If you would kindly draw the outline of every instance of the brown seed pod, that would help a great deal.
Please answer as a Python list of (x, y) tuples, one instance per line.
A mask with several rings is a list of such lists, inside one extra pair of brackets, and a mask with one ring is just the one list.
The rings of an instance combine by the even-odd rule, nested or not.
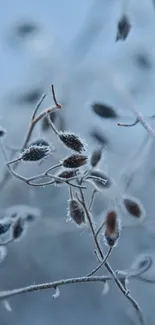
[(97, 149), (99, 150), (94, 150), (91, 156), (90, 162), (92, 167), (96, 167), (100, 160), (101, 160), (102, 156), (102, 148)]
[(42, 145), (38, 146), (39, 145), (33, 145), (31, 146), (30, 146), (23, 150), (23, 152), (22, 152), (20, 157), (23, 161), (27, 161), (32, 162), (38, 161), (42, 159), (47, 157), (51, 152), (51, 150), (50, 146), (46, 146)]
[(86, 155), (74, 154), (64, 159), (62, 162), (63, 167), (68, 168), (77, 168), (81, 167), (87, 163), (88, 157)]
[(128, 17), (124, 14), (120, 19), (117, 26), (117, 30), (116, 41), (121, 40), (125, 40), (127, 37), (130, 31), (131, 27), (131, 25)]
[[(77, 170), (63, 170), (63, 171), (57, 174), (56, 176), (65, 180), (66, 180), (75, 176), (76, 176), (76, 174)], [(57, 185), (62, 183), (64, 182), (58, 179), (56, 179), (55, 182)]]
[(138, 202), (135, 198), (124, 196), (123, 197), (123, 202), (124, 206), (129, 214), (133, 216), (133, 217), (140, 218), (141, 218), (143, 214), (144, 216), (144, 211), (142, 206), (141, 206), (140, 202)]
[(69, 148), (77, 152), (82, 153), (80, 152), (85, 151), (84, 145), (81, 140), (78, 136), (72, 133), (64, 132), (59, 132), (59, 137), (62, 142)]
[(79, 201), (75, 199), (69, 199), (68, 204), (68, 215), (69, 219), (72, 219), (76, 224), (80, 226), (83, 223), (85, 223), (85, 213), (83, 207)]
[(116, 245), (118, 238), (119, 238), (120, 228), (119, 220), (118, 220), (116, 212), (113, 210), (107, 212), (105, 222), (105, 231), (104, 235), (105, 239), (107, 245), (111, 247), (115, 245)]

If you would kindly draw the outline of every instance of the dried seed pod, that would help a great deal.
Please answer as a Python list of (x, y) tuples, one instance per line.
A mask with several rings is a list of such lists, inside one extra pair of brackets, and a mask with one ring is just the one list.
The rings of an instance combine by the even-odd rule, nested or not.
[(130, 31), (131, 27), (131, 25), (128, 17), (124, 14), (120, 19), (117, 26), (117, 30), (116, 41), (121, 40), (125, 40), (127, 37)]
[(111, 247), (115, 245), (116, 245), (118, 239), (120, 234), (120, 226), (118, 218), (116, 212), (113, 210), (107, 212), (105, 222), (105, 228), (104, 237), (107, 245)]
[(77, 168), (81, 167), (87, 163), (88, 157), (86, 155), (74, 154), (64, 159), (62, 162), (63, 167), (68, 168)]
[(30, 146), (23, 150), (23, 152), (22, 152), (20, 157), (23, 161), (27, 161), (32, 162), (38, 161), (45, 158), (51, 153), (51, 149), (50, 146), (46, 146), (40, 145), (42, 146), (34, 145), (32, 146)]
[(144, 210), (142, 206), (138, 200), (136, 200), (136, 199), (129, 196), (123, 196), (123, 202), (124, 206), (129, 214), (133, 216), (133, 217), (140, 218), (145, 215)]
[(83, 207), (79, 201), (75, 199), (69, 199), (68, 204), (68, 215), (69, 219), (73, 220), (77, 225), (82, 225), (80, 224), (85, 223), (85, 213)]
[(107, 145), (109, 145), (109, 141), (106, 136), (99, 131), (94, 129), (92, 129), (94, 130), (90, 132), (90, 136), (94, 139), (92, 140), (96, 140), (94, 141), (97, 142), (102, 146)]
[(92, 106), (92, 108), (95, 114), (99, 116), (99, 117), (106, 118), (110, 118), (114, 119), (118, 117), (118, 116), (113, 108), (112, 108), (107, 105), (100, 103), (94, 103)]
[(64, 132), (59, 132), (59, 137), (62, 142), (69, 148), (77, 152), (82, 153), (80, 152), (85, 151), (84, 145), (81, 140), (78, 136), (72, 133)]
[[(90, 176), (93, 176), (99, 178), (97, 179), (91, 179), (96, 186), (98, 190), (99, 189), (102, 190), (106, 188), (110, 188), (111, 184), (112, 186), (112, 181), (110, 180), (111, 179), (106, 176), (108, 175), (105, 175), (102, 171), (98, 170), (93, 170), (92, 172), (91, 170)], [(89, 175), (87, 178), (89, 179)]]
[(90, 162), (92, 167), (96, 167), (100, 160), (101, 160), (102, 156), (102, 148), (101, 148), (97, 150), (93, 150), (95, 151), (92, 153)]
[[(57, 176), (65, 180), (66, 180), (75, 176), (76, 176), (76, 174), (77, 170), (65, 170), (61, 172), (56, 175)], [(58, 186), (58, 184), (62, 184), (64, 182), (62, 181), (57, 179), (56, 181), (55, 179), (55, 182)]]
[(16, 219), (12, 226), (12, 235), (14, 240), (16, 240), (20, 239), (23, 234), (25, 230), (25, 223), (23, 218), (20, 217)]
[(2, 235), (9, 231), (12, 224), (11, 219), (9, 218), (4, 218), (0, 220), (0, 235)]

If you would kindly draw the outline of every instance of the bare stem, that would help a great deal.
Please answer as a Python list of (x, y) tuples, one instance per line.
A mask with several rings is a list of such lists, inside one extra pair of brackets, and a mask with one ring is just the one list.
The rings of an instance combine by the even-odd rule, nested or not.
[[(141, 310), (139, 305), (138, 304), (132, 297), (129, 293), (124, 287), (117, 276), (117, 275), (113, 270), (107, 261), (105, 261), (104, 264), (105, 267), (112, 277), (122, 293), (123, 293), (126, 298), (131, 302), (132, 306), (136, 309), (141, 325), (145, 325), (145, 321)], [(88, 222), (92, 233), (93, 237), (98, 253), (102, 260), (106, 259), (105, 258), (103, 254), (102, 250), (98, 241), (92, 221), (90, 213), (87, 207), (83, 193), (81, 189), (80, 188), (80, 193), (82, 201), (83, 207), (84, 207)]]
[(95, 195), (97, 192), (97, 191), (95, 188), (92, 193), (91, 199), (89, 205), (89, 209), (88, 207), (89, 211), (91, 211), (93, 204), (95, 196)]
[(51, 126), (56, 135), (59, 135), (59, 132), (56, 128), (51, 120), (50, 116), (48, 113), (47, 117), (49, 125)]
[[(56, 104), (56, 106), (46, 109), (42, 112), (36, 117), (36, 114), (41, 104), (46, 96), (47, 95), (43, 95), (38, 103), (34, 109), (31, 119), (29, 127), (23, 145), (21, 149), (21, 151), (24, 150), (28, 143), (32, 134), (33, 130), (35, 126), (45, 115), (55, 111), (58, 109), (59, 109), (63, 106), (62, 105), (57, 103), (54, 90), (54, 86), (52, 86), (53, 99)], [(7, 183), (10, 178), (10, 174), (7, 169), (6, 172), (4, 174), (3, 178), (1, 182), (1, 188), (3, 188)], [(18, 160), (17, 162), (14, 166), (14, 169), (16, 169), (18, 165)]]
[(25, 293), (30, 292), (38, 291), (43, 290), (59, 287), (64, 285), (81, 283), (98, 282), (104, 282), (111, 279), (110, 278), (109, 276), (98, 276), (88, 277), (84, 276), (86, 277), (73, 278), (60, 280), (61, 281), (57, 281), (46, 283), (36, 285), (32, 285), (25, 287), (17, 289), (5, 291), (0, 291), (0, 300), (4, 300), (5, 299), (16, 295)]
[(111, 252), (113, 247), (110, 247), (103, 261), (92, 271), (87, 275), (88, 277), (91, 276), (99, 270), (104, 264), (107, 260)]

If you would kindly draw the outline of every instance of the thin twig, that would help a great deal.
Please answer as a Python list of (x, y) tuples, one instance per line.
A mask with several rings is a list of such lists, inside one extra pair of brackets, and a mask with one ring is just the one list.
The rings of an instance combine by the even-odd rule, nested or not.
[[(110, 273), (114, 280), (117, 285), (126, 298), (131, 302), (132, 306), (136, 309), (141, 325), (145, 325), (145, 321), (140, 307), (136, 300), (134, 300), (134, 299), (124, 287), (120, 281), (116, 274), (111, 267), (107, 261), (104, 264), (105, 267), (109, 273)], [(87, 207), (83, 193), (81, 189), (80, 188), (80, 192), (82, 201), (90, 228), (92, 233), (95, 244), (99, 254), (102, 260), (106, 259), (105, 258), (103, 254), (102, 250), (98, 241), (92, 221), (90, 213)]]
[(51, 86), (53, 99), (55, 104), (59, 110), (60, 109), (62, 108), (62, 105), (59, 103), (58, 102), (56, 98), (55, 91), (53, 83)]
[(37, 112), (40, 107), (40, 106), (46, 97), (46, 94), (43, 94), (36, 106), (32, 115), (31, 121), (32, 120), (35, 118)]
[[(21, 148), (21, 151), (25, 149), (29, 141), (32, 134), (33, 130), (35, 126), (45, 115), (55, 111), (58, 109), (59, 109), (63, 106), (60, 104), (58, 104), (58, 102), (56, 100), (54, 89), (53, 87), (53, 99), (56, 104), (56, 106), (46, 109), (42, 112), (36, 117), (36, 113), (38, 110), (46, 95), (43, 95), (38, 103), (34, 109), (31, 119), (31, 121), (23, 144)], [(1, 189), (5, 186), (10, 178), (10, 174), (7, 169), (4, 174), (3, 178), (0, 184), (1, 185)], [(14, 165), (14, 169), (16, 169), (18, 165), (18, 162)]]
[(59, 135), (59, 132), (56, 128), (51, 120), (50, 116), (48, 113), (47, 117), (49, 125), (51, 126), (56, 135)]
[(88, 207), (89, 211), (91, 211), (93, 204), (95, 196), (95, 195), (97, 192), (97, 191), (95, 188), (92, 193), (91, 199), (89, 205), (89, 209)]
[(104, 264), (107, 260), (111, 252), (113, 247), (110, 247), (103, 261), (92, 271), (87, 275), (88, 277), (91, 276), (99, 270)]
[[(13, 296), (25, 293), (38, 291), (50, 289), (58, 287), (65, 285), (72, 284), (84, 283), (95, 282), (102, 282), (111, 281), (113, 278), (111, 276), (107, 275), (105, 276), (87, 276), (74, 278), (64, 279), (57, 281), (39, 284), (33, 285), (28, 286), (16, 289), (3, 291), (0, 291), (0, 300), (3, 300), (7, 298), (13, 297)], [(124, 275), (120, 273), (119, 276), (118, 274), (120, 280), (124, 279)], [(132, 275), (131, 277), (134, 278), (134, 277), (138, 279), (136, 275)], [(130, 273), (128, 277), (129, 279), (130, 277)], [(144, 324), (144, 322), (141, 323)]]
[(127, 127), (132, 127), (138, 124), (139, 123), (139, 119), (137, 117), (135, 121), (136, 122), (134, 122), (130, 124), (117, 123), (118, 126)]
[(95, 237), (96, 235), (96, 239), (97, 238), (100, 232), (104, 226), (105, 225), (105, 221), (103, 221), (103, 222), (96, 232)]

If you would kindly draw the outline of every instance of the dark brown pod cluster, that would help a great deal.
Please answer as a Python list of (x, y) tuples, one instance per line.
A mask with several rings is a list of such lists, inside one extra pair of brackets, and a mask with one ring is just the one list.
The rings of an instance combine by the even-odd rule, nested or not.
[(82, 153), (80, 152), (85, 151), (84, 145), (81, 140), (78, 136), (72, 133), (64, 132), (60, 132), (59, 135), (60, 140), (69, 148), (77, 152)]
[(121, 40), (125, 40), (127, 37), (130, 31), (131, 27), (131, 25), (128, 17), (124, 14), (119, 21), (117, 26), (117, 30), (116, 41)]
[(64, 159), (62, 162), (63, 167), (68, 168), (78, 168), (83, 166), (87, 163), (88, 157), (85, 155), (78, 154), (74, 154)]
[(21, 239), (19, 238), (23, 235), (25, 228), (25, 223), (23, 218), (20, 217), (16, 219), (12, 227), (12, 235), (14, 240), (16, 240)]
[(116, 212), (113, 210), (107, 212), (105, 222), (105, 230), (104, 237), (107, 245), (111, 247), (115, 245), (116, 245), (118, 239), (120, 234), (120, 226), (118, 218)]
[[(75, 176), (76, 176), (76, 174), (77, 170), (65, 170), (61, 172), (56, 175), (57, 177), (61, 178), (65, 180), (67, 180)], [(58, 179), (56, 179), (55, 182), (57, 185), (63, 183), (63, 180), (62, 181)]]
[(144, 213), (143, 209), (139, 202), (138, 202), (134, 199), (130, 197), (123, 197), (123, 203), (128, 213), (134, 217), (139, 218), (141, 218)]
[(40, 145), (33, 145), (28, 147), (21, 153), (21, 157), (20, 158), (24, 161), (30, 161), (28, 162), (38, 161), (47, 157), (51, 152), (50, 146)]
[(93, 152), (91, 156), (90, 162), (92, 167), (96, 167), (97, 165), (100, 161), (102, 157), (102, 148), (100, 148), (98, 149), (93, 151)]
[(76, 224), (80, 226), (83, 223), (85, 223), (85, 213), (83, 207), (79, 201), (75, 199), (70, 199), (68, 202), (68, 215), (69, 219), (73, 220)]

